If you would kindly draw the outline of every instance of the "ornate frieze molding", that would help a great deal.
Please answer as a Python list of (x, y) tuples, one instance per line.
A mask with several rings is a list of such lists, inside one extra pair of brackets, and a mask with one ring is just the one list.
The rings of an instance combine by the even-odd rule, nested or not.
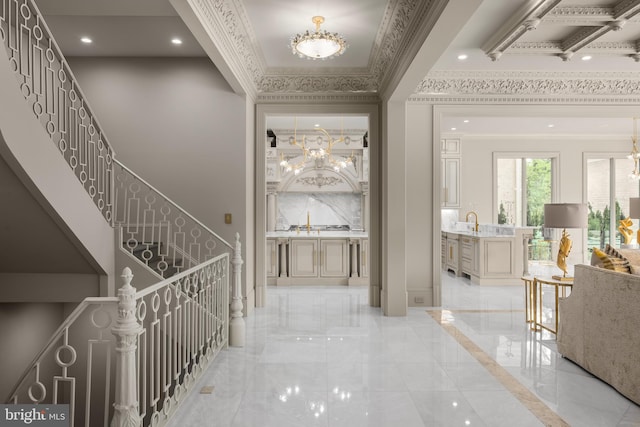
[(380, 100), (378, 94), (366, 93), (344, 93), (334, 92), (332, 93), (266, 93), (258, 95), (256, 102), (258, 104), (297, 104), (325, 103), (338, 104), (342, 103), (353, 104), (377, 104)]
[(315, 176), (310, 176), (299, 178), (295, 182), (300, 183), (306, 186), (316, 186), (320, 188), (324, 186), (335, 186), (343, 181), (339, 178), (334, 176), (326, 177), (322, 175)]
[(367, 74), (359, 76), (339, 75), (328, 76), (322, 75), (273, 75), (263, 76), (258, 83), (258, 92), (265, 93), (326, 92), (363, 92), (376, 93), (378, 90), (378, 81), (372, 76)]
[(640, 75), (636, 73), (541, 73), (515, 72), (507, 73), (485, 72), (463, 72), (442, 71), (429, 74), (417, 87), (415, 93), (419, 97), (431, 97), (438, 98), (465, 95), (484, 97), (494, 95), (499, 96), (528, 97), (532, 96), (550, 98), (554, 97), (563, 98), (587, 97), (591, 99), (599, 97), (640, 97)]

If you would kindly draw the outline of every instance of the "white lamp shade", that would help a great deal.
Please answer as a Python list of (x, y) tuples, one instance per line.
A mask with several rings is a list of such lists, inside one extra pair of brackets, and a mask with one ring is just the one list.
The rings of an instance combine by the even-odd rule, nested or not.
[(563, 229), (568, 228), (587, 228), (588, 224), (588, 208), (586, 204), (578, 203), (553, 203), (553, 204), (544, 204), (544, 228), (559, 228)]
[(630, 198), (629, 201), (630, 212), (629, 217), (636, 219), (640, 219), (640, 198)]

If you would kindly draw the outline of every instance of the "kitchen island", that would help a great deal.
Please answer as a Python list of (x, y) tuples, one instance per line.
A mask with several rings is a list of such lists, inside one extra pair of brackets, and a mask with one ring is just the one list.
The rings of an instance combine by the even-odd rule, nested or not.
[(273, 231), (266, 234), (267, 246), (266, 251), (267, 281), (268, 285), (369, 285), (369, 272), (368, 259), (369, 247), (368, 232), (322, 230), (302, 228), (298, 231)]
[(528, 263), (527, 254), (529, 241), (533, 236), (532, 227), (515, 227), (487, 226), (478, 231), (454, 229), (442, 231), (441, 239), (442, 253), (442, 270), (453, 272), (456, 276), (467, 276), (472, 283), (480, 285), (522, 285), (521, 277), (528, 273)]

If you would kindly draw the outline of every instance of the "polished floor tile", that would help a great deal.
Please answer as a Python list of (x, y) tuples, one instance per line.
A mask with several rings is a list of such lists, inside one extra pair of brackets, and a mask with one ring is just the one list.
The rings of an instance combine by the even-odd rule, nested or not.
[[(609, 386), (559, 355), (552, 334), (531, 332), (524, 320), (524, 292), (521, 286), (476, 286), (465, 280), (443, 273), (442, 306), (433, 309), (411, 308), (406, 317), (384, 317), (379, 308), (368, 307), (367, 288), (331, 287), (269, 287), (266, 308), (259, 308), (246, 321), (247, 342), (245, 348), (230, 348), (222, 351), (192, 390), (168, 424), (173, 427), (350, 426), (542, 426), (619, 427), (640, 426), (640, 408)], [(202, 386), (214, 386), (213, 394), (198, 394)]]

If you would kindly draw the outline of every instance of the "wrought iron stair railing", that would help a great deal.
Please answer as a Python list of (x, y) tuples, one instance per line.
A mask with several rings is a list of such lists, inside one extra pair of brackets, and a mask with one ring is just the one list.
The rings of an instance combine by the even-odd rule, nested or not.
[(106, 220), (111, 224), (112, 218), (112, 166), (114, 153), (74, 76), (37, 7), (32, 0), (0, 0), (0, 37), (6, 49), (10, 66), (16, 77), (21, 91), (31, 110), (69, 165)]

